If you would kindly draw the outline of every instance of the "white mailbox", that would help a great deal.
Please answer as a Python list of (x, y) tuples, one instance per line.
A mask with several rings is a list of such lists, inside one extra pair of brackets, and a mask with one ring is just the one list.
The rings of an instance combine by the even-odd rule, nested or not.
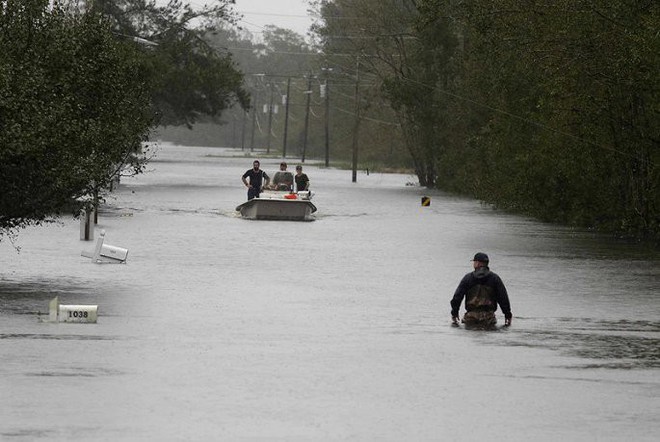
[(49, 322), (85, 323), (96, 323), (98, 315), (98, 305), (60, 305), (58, 297), (54, 297), (49, 304)]
[(125, 263), (128, 255), (128, 250), (120, 247), (104, 244), (105, 236), (105, 231), (101, 231), (99, 238), (97, 241), (94, 252), (88, 252), (84, 251), (80, 254), (85, 257), (90, 258), (97, 263)]
[(97, 316), (98, 306), (94, 305), (59, 305), (58, 310), (58, 322), (88, 323), (97, 323)]
[(103, 244), (101, 248), (100, 255), (101, 257), (116, 260), (121, 262), (125, 262), (127, 258), (128, 250), (124, 248), (108, 245)]

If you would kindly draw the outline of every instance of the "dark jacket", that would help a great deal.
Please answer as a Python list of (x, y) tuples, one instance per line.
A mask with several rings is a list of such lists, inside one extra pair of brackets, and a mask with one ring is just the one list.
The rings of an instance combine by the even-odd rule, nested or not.
[(242, 178), (249, 178), (249, 184), (255, 189), (261, 190), (263, 184), (263, 180), (269, 179), (268, 175), (264, 171), (260, 169), (256, 171), (253, 169), (249, 169), (243, 174)]
[(303, 173), (299, 175), (297, 173), (294, 177), (296, 185), (296, 190), (299, 191), (304, 191), (308, 190), (309, 180), (308, 176)]
[(461, 303), (465, 296), (465, 306), (467, 311), (496, 311), (498, 304), (507, 319), (512, 317), (512, 315), (507, 291), (500, 277), (495, 273), (490, 271), (489, 267), (480, 267), (474, 271), (465, 275), (459, 284), (451, 301), (451, 313), (453, 318), (458, 316)]

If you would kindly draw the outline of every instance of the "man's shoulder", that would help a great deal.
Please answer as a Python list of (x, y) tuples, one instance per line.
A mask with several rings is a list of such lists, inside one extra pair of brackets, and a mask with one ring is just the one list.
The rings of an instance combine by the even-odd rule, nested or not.
[(262, 175), (267, 177), (266, 173), (262, 170), (256, 171), (253, 170), (255, 169), (250, 169), (246, 171), (243, 176), (246, 177), (257, 177), (262, 176)]
[(493, 286), (503, 285), (503, 282), (500, 276), (496, 273), (492, 271), (488, 271), (490, 272), (486, 275), (485, 280), (489, 282), (486, 283)]
[(475, 272), (469, 272), (464, 275), (461, 281), (462, 282), (468, 282), (475, 278), (474, 273)]

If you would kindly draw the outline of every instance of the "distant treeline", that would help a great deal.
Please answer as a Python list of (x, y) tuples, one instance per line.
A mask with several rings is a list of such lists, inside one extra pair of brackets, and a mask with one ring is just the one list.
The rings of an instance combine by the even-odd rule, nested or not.
[(226, 133), (226, 127), (218, 123), (208, 122), (196, 122), (192, 129), (186, 126), (161, 126), (155, 129), (151, 136), (152, 140), (160, 140), (182, 145), (191, 146), (224, 147), (240, 147), (240, 145), (236, 146), (229, 145)]

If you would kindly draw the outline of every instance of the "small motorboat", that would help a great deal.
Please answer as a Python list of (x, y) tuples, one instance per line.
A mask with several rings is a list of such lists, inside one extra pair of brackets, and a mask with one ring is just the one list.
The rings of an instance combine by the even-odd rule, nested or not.
[(312, 192), (307, 191), (301, 191), (297, 193), (293, 193), (288, 191), (278, 191), (266, 190), (258, 197), (241, 204), (236, 207), (236, 211), (240, 212), (241, 216), (248, 219), (265, 220), (314, 221), (313, 213), (318, 209), (311, 201)]

